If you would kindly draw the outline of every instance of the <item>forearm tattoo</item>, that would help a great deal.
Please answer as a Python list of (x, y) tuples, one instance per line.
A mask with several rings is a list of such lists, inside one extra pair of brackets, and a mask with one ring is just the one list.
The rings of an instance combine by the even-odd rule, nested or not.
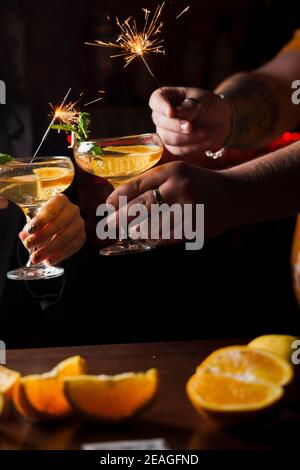
[(235, 148), (240, 148), (259, 147), (272, 139), (279, 117), (279, 110), (280, 106), (271, 88), (256, 76), (239, 76), (233, 78), (225, 83), (221, 91), (227, 97), (231, 99), (236, 109), (236, 129), (231, 146)]

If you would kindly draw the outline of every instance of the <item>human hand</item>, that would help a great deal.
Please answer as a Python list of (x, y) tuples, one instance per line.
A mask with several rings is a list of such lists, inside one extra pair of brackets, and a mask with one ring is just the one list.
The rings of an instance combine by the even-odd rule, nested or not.
[(86, 238), (85, 231), (85, 225), (78, 207), (70, 202), (64, 194), (60, 194), (47, 201), (39, 212), (20, 233), (19, 236), (26, 248), (30, 251), (32, 263), (37, 264), (43, 261), (49, 262), (49, 264), (54, 265), (70, 257), (80, 250), (84, 243)]
[[(107, 221), (110, 227), (118, 226), (118, 221), (122, 210), (122, 216), (127, 216), (129, 222), (134, 218), (128, 216), (128, 212), (131, 206), (135, 204), (141, 204), (146, 207), (149, 215), (151, 215), (151, 205), (158, 204), (153, 191), (158, 188), (162, 199), (169, 207), (176, 203), (182, 207), (186, 204), (192, 204), (194, 209), (197, 204), (204, 204), (205, 208), (205, 237), (209, 237), (217, 235), (221, 233), (233, 225), (234, 217), (233, 211), (235, 206), (232, 203), (233, 196), (231, 190), (232, 186), (229, 180), (227, 180), (226, 172), (219, 172), (201, 168), (182, 162), (172, 162), (155, 168), (151, 170), (132, 181), (116, 189), (107, 199), (107, 203), (115, 207), (116, 211), (110, 215)], [(128, 200), (127, 205), (119, 209), (119, 196), (126, 196)], [(166, 243), (177, 243), (182, 240), (173, 238)], [(157, 244), (165, 244), (166, 242), (161, 239)], [(174, 231), (174, 224), (170, 232), (171, 236)], [(146, 224), (142, 221), (141, 225)]]
[(232, 108), (228, 102), (215, 93), (196, 88), (176, 87), (165, 87), (155, 90), (151, 97), (149, 104), (153, 112), (152, 118), (157, 130), (166, 148), (173, 156), (186, 158), (199, 155), (199, 157), (208, 150), (217, 149), (222, 148), (231, 133), (232, 117)]

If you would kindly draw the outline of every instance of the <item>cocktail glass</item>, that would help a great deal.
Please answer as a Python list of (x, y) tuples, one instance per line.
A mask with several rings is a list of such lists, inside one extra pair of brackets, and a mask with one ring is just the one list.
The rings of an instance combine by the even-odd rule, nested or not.
[[(154, 133), (147, 134), (114, 138), (96, 139), (89, 141), (83, 141), (75, 143), (74, 152), (75, 158), (77, 163), (80, 168), (87, 172), (105, 179), (115, 188), (130, 181), (145, 172), (158, 163), (162, 156), (163, 152), (163, 145), (159, 136)], [(126, 233), (124, 238), (120, 238), (117, 243), (101, 250), (100, 254), (106, 256), (141, 252), (148, 251), (154, 248), (154, 245), (142, 240), (131, 240)]]
[[(70, 158), (61, 156), (51, 157), (38, 158), (31, 162), (32, 158), (20, 158), (4, 165), (0, 165), (0, 195), (6, 198), (20, 207), (26, 216), (27, 224), (38, 214), (44, 203), (54, 196), (66, 190), (72, 183), (74, 176), (74, 167)], [(61, 276), (64, 272), (63, 267), (51, 266), (44, 262), (33, 266), (29, 256), (29, 260), (26, 266), (7, 273), (8, 279), (27, 281), (53, 278)]]

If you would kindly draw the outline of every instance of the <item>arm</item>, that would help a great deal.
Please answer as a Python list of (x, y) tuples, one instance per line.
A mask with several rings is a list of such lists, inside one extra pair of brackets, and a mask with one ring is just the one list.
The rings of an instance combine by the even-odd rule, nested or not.
[(300, 52), (286, 52), (278, 55), (270, 62), (253, 72), (237, 74), (231, 77), (217, 87), (216, 93), (222, 93), (233, 101), (236, 111), (237, 125), (232, 147), (241, 148), (255, 148), (262, 147), (287, 130), (295, 128), (300, 122), (300, 107), (293, 104), (291, 99), (292, 91), (292, 82), (300, 77)]
[[(215, 236), (230, 228), (249, 223), (288, 216), (300, 212), (300, 143), (296, 143), (288, 147), (269, 154), (268, 158), (262, 157), (227, 170), (215, 171), (197, 167), (181, 162), (174, 162), (166, 164), (149, 171), (132, 182), (120, 187), (112, 193), (107, 202), (118, 209), (119, 196), (127, 196), (129, 202), (126, 207), (122, 207), (122, 211), (127, 212), (129, 207), (133, 204), (140, 203), (146, 205), (149, 211), (152, 204), (156, 203), (153, 190), (158, 188), (163, 199), (170, 207), (173, 203), (186, 204), (205, 204), (205, 237)], [(118, 217), (118, 211), (111, 218), (114, 224)]]
[[(293, 91), (291, 87), (293, 81), (300, 78), (300, 52), (293, 51), (279, 54), (271, 61), (262, 67), (252, 72), (240, 73), (229, 78), (219, 85), (214, 93), (196, 88), (173, 87), (165, 88), (163, 94), (160, 89), (154, 92), (150, 100), (150, 106), (153, 111), (152, 117), (157, 129), (171, 157), (183, 158), (197, 164), (209, 164), (210, 160), (203, 156), (205, 151), (214, 147), (219, 148), (225, 144), (231, 134), (232, 122), (232, 109), (227, 100), (222, 100), (217, 94), (222, 93), (232, 101), (236, 110), (236, 127), (231, 147), (244, 149), (261, 148), (286, 130), (291, 130), (300, 123), (300, 107), (293, 104), (291, 99)], [(190, 101), (186, 102), (186, 98), (193, 98), (199, 101), (198, 105)], [(226, 164), (226, 156), (219, 162)]]
[(233, 211), (229, 220), (231, 220), (231, 226), (236, 226), (249, 223), (289, 216), (300, 212), (300, 141), (290, 146), (279, 150), (268, 155), (268, 158), (262, 157), (253, 160), (243, 164), (221, 172), (229, 184), (229, 191), (232, 195), (232, 201)]

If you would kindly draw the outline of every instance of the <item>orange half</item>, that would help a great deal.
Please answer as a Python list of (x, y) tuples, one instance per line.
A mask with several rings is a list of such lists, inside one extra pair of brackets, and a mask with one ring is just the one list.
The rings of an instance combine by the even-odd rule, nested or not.
[(208, 371), (201, 371), (191, 377), (187, 385), (187, 392), (190, 399), (197, 410), (205, 409), (210, 411), (237, 412), (253, 411), (268, 407), (278, 401), (284, 394), (283, 388), (267, 382), (247, 382), (232, 376), (211, 373)]
[(198, 367), (195, 374), (190, 378), (187, 384), (187, 394), (197, 411), (201, 412), (205, 411), (217, 418), (232, 415), (261, 410), (270, 407), (281, 399), (285, 393), (284, 386), (290, 383), (293, 377), (293, 370), (289, 363), (270, 352), (245, 346), (232, 346), (217, 350), (205, 359)]
[(289, 383), (293, 377), (293, 369), (286, 361), (272, 353), (258, 348), (251, 348), (247, 346), (229, 346), (215, 351), (204, 360), (197, 369), (198, 372), (207, 369), (214, 373), (224, 373), (240, 377), (247, 382), (251, 381), (260, 380), (267, 381), (279, 386), (283, 386)]

